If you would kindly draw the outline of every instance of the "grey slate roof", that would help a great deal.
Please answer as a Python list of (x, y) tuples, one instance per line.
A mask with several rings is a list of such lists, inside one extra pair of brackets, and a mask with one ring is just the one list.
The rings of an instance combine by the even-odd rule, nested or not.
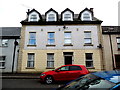
[(102, 33), (105, 34), (120, 34), (120, 26), (102, 26)]
[(21, 28), (22, 27), (0, 27), (0, 36), (3, 36), (1, 37), (6, 36), (10, 36), (11, 37), (16, 36), (20, 36)]

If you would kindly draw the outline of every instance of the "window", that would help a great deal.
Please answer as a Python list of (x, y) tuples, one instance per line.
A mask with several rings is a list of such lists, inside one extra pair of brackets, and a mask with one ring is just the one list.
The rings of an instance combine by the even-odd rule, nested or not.
[(30, 32), (29, 35), (29, 45), (36, 45), (36, 33), (34, 32)]
[(5, 68), (5, 58), (7, 57), (3, 56), (0, 56), (0, 69), (3, 68)]
[(86, 67), (93, 67), (93, 53), (87, 53), (85, 54), (86, 58)]
[(120, 49), (120, 37), (118, 37), (117, 40), (117, 45), (119, 51)]
[(84, 44), (92, 44), (91, 31), (85, 31), (84, 34)]
[(8, 45), (8, 39), (2, 39), (2, 46), (3, 46), (7, 47)]
[(47, 56), (47, 68), (54, 68), (54, 53), (48, 53)]
[(54, 32), (48, 32), (48, 44), (51, 45), (55, 44), (55, 39)]
[(48, 17), (48, 21), (55, 21), (55, 15), (53, 14), (49, 14)]
[(65, 66), (63, 67), (62, 67), (58, 70), (63, 71), (68, 71), (69, 70), (69, 66)]
[(71, 36), (71, 32), (64, 32), (64, 43), (67, 44), (71, 44), (72, 42), (71, 41), (72, 37)]
[(37, 15), (36, 14), (32, 14), (30, 17), (30, 21), (37, 21)]
[(80, 66), (70, 66), (70, 70), (74, 71), (77, 70), (82, 70)]
[(28, 56), (27, 67), (29, 67), (33, 68), (34, 66), (34, 53), (28, 53)]
[(88, 13), (84, 13), (83, 16), (83, 20), (88, 21), (90, 20), (90, 14)]
[(64, 14), (64, 21), (71, 21), (71, 14)]

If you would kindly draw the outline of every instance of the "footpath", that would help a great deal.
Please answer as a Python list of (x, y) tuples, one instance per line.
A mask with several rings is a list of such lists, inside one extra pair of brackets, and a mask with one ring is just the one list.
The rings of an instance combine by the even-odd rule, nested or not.
[(28, 74), (24, 73), (1, 73), (0, 76), (0, 78), (5, 79), (39, 79), (40, 75), (40, 73), (26, 73)]

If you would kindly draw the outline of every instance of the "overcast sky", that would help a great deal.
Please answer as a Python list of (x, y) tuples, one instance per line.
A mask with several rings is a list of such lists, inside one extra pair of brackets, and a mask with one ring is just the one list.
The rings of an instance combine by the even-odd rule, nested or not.
[(27, 9), (36, 9), (39, 13), (43, 14), (48, 10), (51, 8), (52, 8), (58, 12), (59, 14), (64, 10), (67, 8), (71, 9), (75, 14), (79, 14), (81, 11), (87, 7), (88, 8), (94, 8), (94, 16), (99, 19), (103, 21), (102, 26), (117, 26), (118, 24), (118, 3), (120, 0), (1, 0), (0, 5), (0, 27), (21, 27), (21, 26), (20, 22), (26, 18), (26, 15)]

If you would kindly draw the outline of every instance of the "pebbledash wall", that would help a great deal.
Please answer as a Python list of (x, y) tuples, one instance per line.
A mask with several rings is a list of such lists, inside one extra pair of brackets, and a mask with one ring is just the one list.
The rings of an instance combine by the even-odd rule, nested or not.
[[(91, 71), (99, 71), (103, 70), (103, 60), (102, 51), (100, 45), (102, 41), (101, 37), (102, 33), (101, 24), (101, 20), (100, 23), (97, 23), (93, 21), (86, 21), (82, 23), (72, 23), (73, 21), (68, 21), (71, 22), (71, 23), (55, 24), (41, 24), (43, 21), (40, 23), (35, 24), (35, 22), (30, 23), (25, 21), (24, 20), (22, 24), (21, 35), (20, 50), (19, 54), (18, 67), (18, 72), (41, 72), (50, 70), (58, 67), (62, 65), (65, 65), (65, 53), (72, 55), (72, 64), (79, 64), (87, 66), (86, 65), (86, 53), (90, 53), (92, 54), (92, 58), (93, 66), (91, 67), (86, 67)], [(54, 64), (52, 68), (48, 67), (47, 66), (47, 54), (51, 54), (49, 53), (54, 54)], [(84, 32), (91, 32), (91, 37), (92, 43), (88, 45), (85, 45), (84, 42), (84, 36), (85, 38)], [(30, 32), (35, 32), (36, 34), (36, 45), (30, 45), (28, 44), (30, 36), (29, 35)], [(65, 45), (64, 40), (64, 33), (67, 32), (71, 32), (71, 44), (69, 45)], [(28, 62), (28, 54), (30, 53), (34, 53), (34, 67), (31, 67), (33, 68), (27, 66)], [(55, 41), (54, 45), (49, 45), (48, 42), (48, 32), (54, 32), (54, 37)], [(44, 22), (46, 22), (45, 20)], [(80, 22), (82, 22), (81, 20)]]

